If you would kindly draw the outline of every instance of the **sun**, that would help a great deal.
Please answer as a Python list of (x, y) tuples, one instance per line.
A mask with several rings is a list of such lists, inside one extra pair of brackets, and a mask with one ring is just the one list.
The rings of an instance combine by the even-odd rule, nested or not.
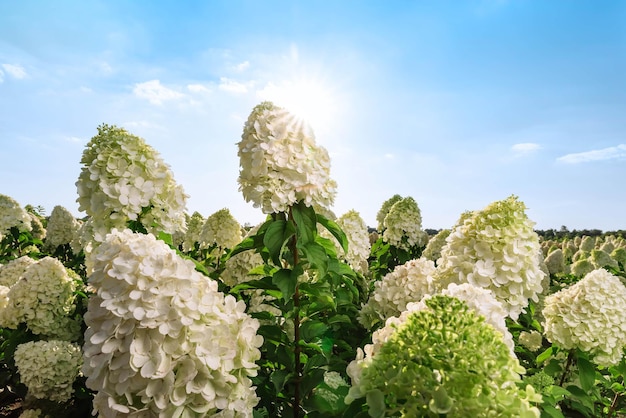
[(301, 120), (308, 123), (315, 132), (326, 131), (332, 127), (338, 107), (338, 100), (332, 89), (319, 80), (301, 78), (283, 81), (277, 84), (269, 82), (265, 88), (259, 91), (259, 95), (262, 100), (267, 100), (272, 102), (276, 105), (284, 108)]

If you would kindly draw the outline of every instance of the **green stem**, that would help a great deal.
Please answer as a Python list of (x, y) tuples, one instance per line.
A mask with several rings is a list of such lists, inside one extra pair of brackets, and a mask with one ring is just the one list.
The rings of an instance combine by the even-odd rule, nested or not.
[(565, 379), (573, 360), (575, 350), (571, 349), (569, 353), (564, 371), (559, 383), (559, 386), (562, 387), (564, 383)]
[[(300, 356), (301, 352), (300, 339), (300, 318), (299, 309), (300, 305), (299, 294), (299, 286), (296, 282), (295, 291), (293, 296), (294, 308), (294, 361), (295, 379), (294, 395), (293, 414), (294, 418), (299, 418), (300, 414), (300, 385), (302, 378), (302, 366)], [(297, 246), (297, 235), (294, 235), (290, 243), (291, 250), (293, 257), (293, 265), (295, 269), (299, 262)], [(293, 216), (291, 216), (291, 207), (290, 209), (290, 217), (293, 221)]]

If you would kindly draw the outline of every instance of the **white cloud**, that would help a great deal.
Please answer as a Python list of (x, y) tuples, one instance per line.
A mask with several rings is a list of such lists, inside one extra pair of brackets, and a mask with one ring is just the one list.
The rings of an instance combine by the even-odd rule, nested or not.
[(190, 84), (186, 86), (188, 90), (193, 93), (210, 93), (211, 89), (201, 84)]
[(185, 96), (181, 93), (173, 90), (162, 85), (159, 80), (153, 80), (142, 83), (136, 83), (133, 89), (133, 93), (137, 96), (141, 98), (147, 99), (150, 103), (159, 105), (166, 101), (179, 99)]
[(248, 87), (244, 84), (238, 82), (224, 77), (220, 77), (220, 83), (218, 87), (221, 90), (233, 93), (244, 93), (248, 92)]
[(244, 71), (250, 67), (250, 65), (249, 61), (244, 61), (244, 62), (237, 64), (234, 68), (234, 70), (238, 72), (242, 72)]
[[(1, 64), (1, 66), (7, 74), (12, 76), (14, 78), (19, 79), (23, 79), (27, 77), (27, 74), (25, 70), (22, 66), (16, 65), (8, 64), (4, 63), (6, 64)], [(0, 77), (2, 77), (1, 73)]]
[(535, 143), (517, 143), (512, 146), (511, 149), (514, 152), (518, 155), (525, 155), (536, 151), (542, 148), (539, 144)]
[(572, 164), (596, 161), (600, 161), (614, 159), (626, 159), (626, 144), (620, 144), (614, 147), (610, 147), (597, 150), (593, 150), (584, 152), (567, 154), (558, 158), (557, 161)]

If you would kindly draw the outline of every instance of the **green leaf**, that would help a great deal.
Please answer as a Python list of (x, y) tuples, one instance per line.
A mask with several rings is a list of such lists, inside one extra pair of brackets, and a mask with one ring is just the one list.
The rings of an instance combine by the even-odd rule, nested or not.
[(171, 247), (175, 246), (173, 244), (172, 235), (164, 232), (159, 232), (157, 237), (158, 239), (163, 241), (164, 242), (169, 246)]
[(293, 277), (292, 270), (286, 269), (281, 269), (276, 271), (272, 277), (272, 283), (278, 287), (282, 293), (282, 299), (286, 302), (292, 298), (295, 293), (297, 282), (297, 277)]
[(301, 245), (313, 241), (317, 234), (316, 223), (316, 215), (313, 208), (306, 205), (301, 201), (291, 207), (291, 214), (296, 225), (296, 229), (298, 237), (298, 243)]
[(328, 256), (325, 251), (324, 247), (319, 244), (315, 242), (310, 242), (301, 247), (308, 262), (312, 267), (318, 269), (320, 277), (325, 276), (327, 271), (328, 265)]
[(263, 241), (269, 252), (271, 259), (276, 265), (280, 265), (280, 260), (283, 248), (287, 242), (295, 233), (292, 223), (282, 220), (276, 220), (271, 223), (267, 229)]
[(291, 373), (286, 370), (276, 370), (271, 373), (270, 377), (270, 381), (274, 384), (275, 389), (277, 393), (281, 392), (286, 382), (291, 375)]
[(565, 418), (561, 411), (550, 405), (542, 405), (541, 408), (542, 412), (541, 417), (561, 418)]
[(301, 334), (304, 340), (310, 341), (317, 337), (321, 336), (325, 333), (328, 328), (329, 327), (320, 321), (316, 320), (308, 320), (301, 324), (300, 329)]
[(579, 376), (582, 389), (588, 392), (595, 386), (595, 377), (596, 373), (595, 368), (588, 359), (578, 356), (577, 361), (579, 372)]
[(366, 402), (369, 407), (369, 413), (372, 418), (383, 418), (385, 415), (385, 402), (383, 393), (380, 390), (376, 389), (367, 392), (366, 397)]
[(554, 347), (550, 347), (544, 351), (537, 356), (536, 359), (536, 363), (538, 366), (541, 365), (549, 358), (554, 354), (555, 354), (555, 350)]
[(323, 226), (337, 239), (346, 254), (348, 251), (348, 241), (346, 236), (339, 226), (339, 225), (332, 221), (319, 214), (316, 214), (317, 222)]

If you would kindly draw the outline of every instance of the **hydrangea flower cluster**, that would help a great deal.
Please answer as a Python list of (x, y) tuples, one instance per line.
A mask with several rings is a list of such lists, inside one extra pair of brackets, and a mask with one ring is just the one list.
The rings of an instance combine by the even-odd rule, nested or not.
[(365, 396), (372, 416), (438, 416), (442, 414), (455, 416), (540, 417), (540, 412), (532, 403), (541, 402), (541, 397), (530, 385), (521, 390), (518, 385), (525, 370), (503, 342), (502, 334), (462, 301), (450, 296), (436, 295), (412, 306), (417, 310), (407, 310), (398, 318), (390, 318), (384, 328), (374, 332), (372, 339), (373, 343), (366, 345), (365, 350), (358, 349), (356, 359), (349, 364), (347, 372), (353, 382), (345, 402)]
[(519, 337), (519, 342), (521, 345), (534, 352), (538, 350), (542, 347), (543, 339), (542, 334), (535, 330), (531, 330), (530, 332), (524, 331), (520, 332)]
[(422, 247), (427, 243), (428, 235), (421, 229), (422, 225), (421, 213), (416, 201), (411, 197), (407, 197), (398, 201), (392, 205), (383, 222), (384, 231), (382, 236), (384, 242), (394, 246), (405, 250), (409, 250), (413, 247)]
[(384, 220), (392, 206), (398, 201), (402, 200), (402, 195), (396, 194), (384, 202), (383, 203), (376, 216), (377, 224), (377, 230), (381, 233), (384, 229)]
[(23, 256), (16, 259), (10, 261), (6, 264), (0, 266), (0, 286), (11, 287), (16, 283), (29, 266), (35, 263), (35, 260), (28, 256)]
[(618, 277), (603, 269), (597, 269), (585, 275), (583, 279), (567, 288), (546, 297), (542, 312), (545, 319), (544, 332), (547, 339), (565, 349), (578, 348), (593, 355), (593, 361), (597, 364), (603, 366), (615, 365), (620, 362), (626, 347), (626, 288)]
[(46, 418), (50, 417), (48, 415), (44, 415), (42, 411), (39, 409), (26, 409), (20, 414), (19, 418)]
[(46, 229), (43, 225), (39, 216), (33, 213), (27, 212), (30, 218), (31, 232), (33, 238), (40, 240), (45, 240), (47, 233)]
[(469, 283), (475, 286), (491, 290), (512, 319), (516, 319), (528, 304), (529, 299), (538, 300), (537, 295), (542, 292), (542, 282), (546, 274), (541, 270), (540, 263), (543, 258), (538, 236), (533, 229), (534, 222), (530, 221), (525, 214), (525, 205), (514, 196), (494, 202), (482, 210), (474, 212), (455, 227), (447, 239), (447, 243), (442, 249), (437, 269), (436, 280), (440, 288), (445, 288), (450, 283)]
[(186, 220), (186, 230), (183, 236), (182, 247), (183, 251), (188, 252), (194, 249), (196, 243), (200, 243), (201, 239), (201, 234), (206, 221), (202, 215), (196, 211)]
[(436, 269), (433, 261), (422, 258), (411, 260), (404, 264), (396, 266), (393, 271), (387, 274), (379, 281), (375, 282), (374, 289), (367, 302), (362, 307), (357, 320), (367, 329), (373, 329), (378, 323), (383, 323), (390, 317), (397, 316), (406, 309), (408, 303), (420, 301), (425, 295), (434, 293), (433, 277)]
[(76, 236), (81, 224), (65, 207), (56, 205), (53, 209), (48, 220), (47, 227), (47, 234), (45, 244), (50, 247), (55, 248), (59, 246), (71, 243)]
[(560, 273), (564, 273), (566, 269), (565, 268), (565, 260), (562, 249), (557, 248), (546, 256), (544, 261), (547, 267), (550, 274), (554, 275)]
[(254, 108), (245, 124), (241, 140), (238, 144), (238, 155), (240, 159), (239, 189), (247, 202), (253, 202), (254, 207), (260, 207), (265, 214), (283, 212), (300, 200), (307, 206), (319, 205), (325, 207), (332, 206), (336, 192), (336, 182), (330, 178), (330, 159), (326, 149), (316, 144), (313, 132), (301, 121), (296, 118), (286, 110), (277, 106), (270, 102), (263, 102)]
[(220, 276), (223, 283), (230, 287), (236, 286), (238, 284), (254, 279), (255, 277), (248, 274), (254, 268), (263, 265), (264, 263), (263, 259), (259, 253), (249, 250), (238, 253), (227, 259), (224, 265), (224, 269)]
[(214, 245), (222, 249), (231, 249), (241, 242), (242, 238), (242, 227), (226, 207), (209, 216), (204, 223), (200, 236), (200, 243), (202, 247), (210, 247)]
[(245, 313), (245, 303), (218, 291), (216, 282), (197, 272), (192, 261), (183, 259), (164, 243), (150, 234), (137, 234), (127, 230), (113, 230), (87, 260), (87, 266), (95, 293), (90, 299), (85, 321), (88, 326), (85, 336), (83, 373), (87, 376), (86, 386), (96, 391), (94, 402), (94, 412), (105, 418), (143, 413), (152, 416), (213, 416), (252, 417), (252, 408), (259, 402), (249, 377), (256, 375), (262, 337), (256, 333), (260, 323)]
[(84, 211), (93, 218), (93, 228), (95, 240), (100, 243), (111, 229), (125, 227), (128, 221), (139, 221), (147, 231), (155, 233), (162, 232), (171, 233), (184, 228), (184, 214), (187, 197), (181, 186), (176, 184), (170, 168), (161, 158), (157, 151), (145, 143), (143, 139), (129, 133), (124, 129), (104, 124), (98, 127), (98, 133), (86, 146), (81, 159), (82, 168), (77, 183), (79, 210)]
[(58, 402), (64, 402), (70, 399), (73, 393), (73, 384), (80, 371), (83, 359), (81, 350), (79, 346), (71, 342), (55, 340), (48, 341), (33, 341), (18, 345), (14, 354), (14, 360), (20, 375), (20, 380), (28, 389), (28, 394), (40, 399), (47, 399)]
[(0, 312), (0, 326), (15, 329), (20, 323), (24, 323), (34, 334), (41, 335), (54, 339), (73, 341), (77, 340), (80, 335), (81, 320), (71, 317), (75, 310), (76, 292), (83, 286), (80, 277), (75, 273), (66, 269), (60, 261), (51, 257), (45, 257), (27, 267), (19, 279), (6, 294), (6, 306)]
[(368, 270), (368, 260), (370, 253), (371, 247), (367, 225), (358, 212), (354, 210), (350, 210), (341, 216), (335, 221), (346, 235), (348, 242), (348, 254), (344, 253), (343, 249), (335, 238), (324, 228), (321, 235), (331, 239), (334, 243), (340, 259), (344, 259), (356, 272), (366, 274)]
[(0, 194), (0, 240), (2, 239), (5, 233), (13, 227), (17, 227), (19, 231), (31, 231), (31, 218), (26, 210), (16, 201), (12, 198), (6, 195)]
[(422, 255), (424, 257), (435, 262), (435, 264), (441, 255), (441, 250), (446, 244), (446, 238), (450, 235), (451, 231), (450, 229), (443, 229), (436, 234), (436, 235), (429, 239), (423, 252)]

